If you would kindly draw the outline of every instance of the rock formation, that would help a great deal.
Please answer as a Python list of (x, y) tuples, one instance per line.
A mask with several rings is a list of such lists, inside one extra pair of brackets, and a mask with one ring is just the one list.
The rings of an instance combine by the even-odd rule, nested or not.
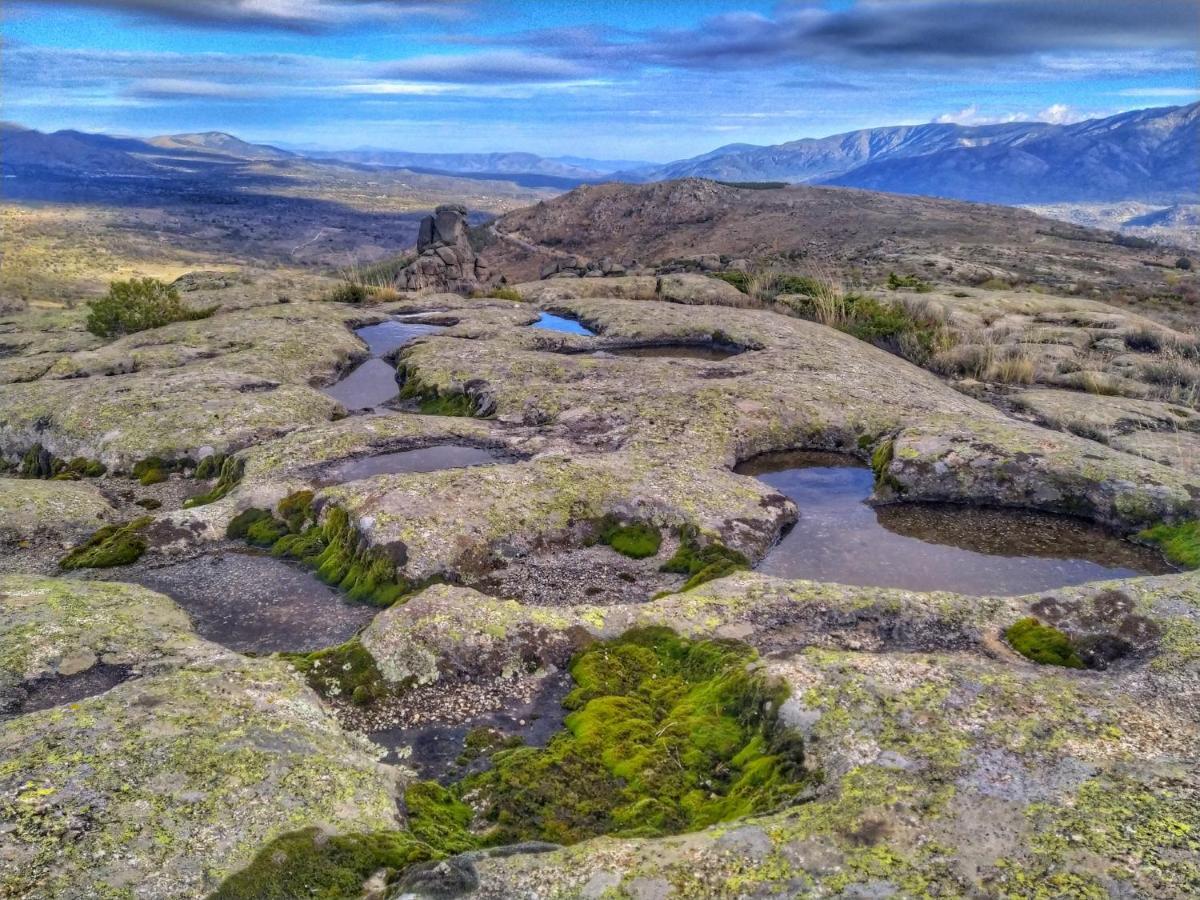
[(432, 289), (463, 293), (469, 293), (488, 280), (489, 274), (486, 264), (476, 255), (469, 241), (465, 207), (457, 204), (448, 204), (437, 207), (433, 215), (425, 217), (421, 222), (416, 246), (418, 257), (400, 275), (401, 286), (408, 290)]

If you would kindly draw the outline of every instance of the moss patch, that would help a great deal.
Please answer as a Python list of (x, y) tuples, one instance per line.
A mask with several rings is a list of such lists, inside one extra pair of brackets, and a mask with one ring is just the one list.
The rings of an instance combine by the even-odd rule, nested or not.
[(473, 417), (479, 414), (475, 400), (463, 392), (441, 392), (437, 387), (426, 384), (413, 372), (401, 367), (399, 373), (403, 383), (399, 395), (401, 399), (413, 399), (417, 401), (419, 409), (423, 414), (458, 417)]
[(60, 567), (65, 570), (85, 568), (104, 568), (132, 564), (148, 549), (148, 541), (139, 532), (153, 521), (153, 517), (145, 516), (124, 524), (106, 526), (98, 530), (83, 544), (73, 549), (60, 560)]
[(53, 455), (40, 444), (36, 444), (26, 451), (17, 467), (17, 475), (28, 478), (67, 480), (77, 480), (81, 478), (101, 477), (108, 470), (103, 463), (83, 457), (75, 457), (69, 461), (65, 461)]
[(607, 521), (602, 527), (600, 541), (623, 555), (635, 559), (642, 559), (654, 556), (658, 553), (661, 546), (662, 536), (658, 528), (648, 523), (621, 524), (615, 521)]
[(1015, 623), (1005, 631), (1005, 638), (1014, 649), (1023, 656), (1037, 663), (1072, 668), (1085, 668), (1084, 662), (1066, 634), (1055, 628), (1041, 623), (1036, 618), (1028, 617)]
[(394, 831), (338, 835), (331, 835), (314, 826), (283, 835), (264, 847), (249, 866), (230, 877), (210, 896), (210, 900), (292, 900), (299, 897), (329, 900), (361, 896), (363, 883), (375, 872), (383, 868), (394, 874), (415, 863), (435, 858), (434, 850), (427, 844), (407, 831)]
[(699, 585), (750, 567), (748, 559), (741, 553), (716, 542), (700, 545), (696, 528), (685, 527), (680, 530), (681, 545), (675, 554), (662, 567), (660, 571), (688, 575), (687, 580), (680, 590), (686, 591)]
[(389, 688), (374, 659), (356, 637), (341, 645), (304, 654), (290, 653), (280, 654), (304, 674), (310, 686), (326, 697), (343, 697), (358, 705), (363, 705), (387, 695)]
[(495, 825), (485, 839), (493, 844), (532, 839), (571, 843), (601, 834), (652, 836), (687, 831), (770, 808), (795, 797), (804, 779), (802, 743), (794, 733), (777, 725), (776, 713), (787, 691), (747, 669), (755, 654), (748, 646), (732, 642), (686, 640), (667, 628), (645, 628), (588, 648), (571, 664), (576, 686), (563, 704), (572, 711), (563, 730), (544, 748), (521, 748), (495, 753), (492, 770), (465, 779), (459, 788), (483, 804), (486, 818)]
[[(224, 497), (241, 481), (244, 473), (244, 460), (214, 455), (201, 461), (194, 474), (197, 479), (205, 479), (216, 475), (217, 480), (213, 488), (202, 494), (187, 499), (184, 503), (184, 508), (191, 508), (211, 503)], [(219, 465), (214, 461), (220, 459)]]
[(1191, 569), (1200, 568), (1200, 519), (1173, 525), (1161, 524), (1140, 532), (1138, 538), (1159, 547), (1170, 562)]
[(317, 523), (312, 491), (301, 491), (286, 497), (279, 505), (276, 511), (252, 508), (239, 513), (228, 525), (227, 536), (234, 539), (243, 539), (254, 545), (270, 549), (273, 555), (295, 559), (314, 569), (321, 580), (344, 591), (350, 599), (382, 607), (388, 606), (414, 589), (414, 585), (398, 575), (396, 564), (385, 550), (368, 546), (350, 520), (349, 515), (339, 507), (331, 507), (322, 523)]
[(132, 475), (143, 485), (148, 486), (166, 481), (170, 473), (184, 469), (189, 463), (185, 460), (168, 460), (158, 457), (150, 457), (133, 464)]

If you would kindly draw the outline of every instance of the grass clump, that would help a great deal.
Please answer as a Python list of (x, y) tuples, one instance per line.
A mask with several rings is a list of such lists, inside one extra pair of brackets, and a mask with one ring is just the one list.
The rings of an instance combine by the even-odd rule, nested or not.
[(1043, 624), (1033, 617), (1027, 617), (1015, 623), (1005, 631), (1005, 638), (1014, 649), (1023, 656), (1040, 664), (1079, 669), (1085, 668), (1084, 662), (1066, 634), (1051, 626)]
[(140, 532), (153, 521), (153, 517), (144, 516), (127, 523), (106, 526), (98, 530), (85, 542), (72, 550), (60, 560), (60, 567), (64, 570), (87, 568), (105, 568), (131, 564), (141, 557), (148, 547), (148, 541)]
[(356, 637), (343, 644), (307, 653), (286, 653), (280, 654), (303, 674), (311, 687), (325, 697), (346, 699), (357, 705), (364, 705), (388, 695), (389, 688), (374, 659)]
[(681, 544), (675, 554), (660, 567), (661, 571), (689, 576), (680, 590), (686, 591), (707, 582), (729, 575), (736, 571), (749, 569), (749, 560), (741, 553), (715, 541), (701, 546), (697, 530), (690, 525), (680, 529)]
[(294, 900), (301, 897), (311, 900), (340, 900), (361, 895), (363, 883), (381, 868), (391, 874), (399, 873), (413, 864), (437, 858), (438, 854), (430, 845), (407, 831), (393, 831), (338, 835), (329, 834), (314, 826), (282, 835), (266, 845), (246, 868), (228, 877), (208, 900)]
[(524, 302), (524, 299), (520, 293), (513, 288), (505, 286), (497, 286), (490, 290), (486, 295), (488, 298), (497, 299), (514, 302)]
[(536, 839), (569, 844), (601, 834), (655, 836), (702, 828), (718, 822), (769, 809), (794, 798), (804, 782), (803, 747), (797, 735), (779, 725), (776, 712), (788, 692), (747, 669), (756, 654), (747, 645), (731, 642), (684, 639), (667, 628), (644, 628), (592, 646), (573, 661), (570, 671), (577, 685), (563, 703), (571, 711), (564, 728), (545, 748), (521, 748), (495, 753), (492, 770), (465, 779), (460, 786), (483, 805), (484, 817), (495, 825), (485, 839), (491, 844)]
[(101, 337), (117, 337), (177, 322), (202, 319), (213, 315), (220, 306), (216, 305), (197, 310), (191, 309), (184, 304), (175, 288), (153, 278), (137, 278), (124, 281), (112, 281), (105, 297), (90, 302), (86, 326), (91, 333)]
[(1139, 539), (1160, 548), (1168, 560), (1177, 565), (1190, 569), (1200, 568), (1200, 520), (1192, 520), (1177, 524), (1162, 523), (1145, 530), (1138, 535)]
[[(213, 456), (201, 461), (196, 470), (195, 477), (199, 479), (210, 478), (215, 473), (218, 479), (209, 491), (187, 499), (183, 504), (184, 508), (192, 508), (214, 502), (224, 497), (238, 485), (244, 475), (244, 461), (233, 457)], [(220, 463), (209, 462), (220, 458)]]
[(916, 291), (922, 293), (927, 293), (933, 290), (932, 286), (916, 275), (899, 275), (894, 272), (889, 272), (887, 283), (887, 287), (892, 291), (904, 289)]
[(618, 553), (634, 559), (643, 559), (657, 555), (661, 546), (662, 538), (660, 530), (652, 524), (637, 522), (630, 524), (622, 524), (614, 520), (608, 520), (603, 523), (599, 538), (600, 542), (606, 544)]

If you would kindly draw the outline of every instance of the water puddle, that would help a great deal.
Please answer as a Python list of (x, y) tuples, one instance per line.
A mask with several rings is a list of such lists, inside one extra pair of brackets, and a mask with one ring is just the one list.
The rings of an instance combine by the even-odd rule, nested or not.
[[(492, 729), (505, 738), (520, 737), (526, 746), (545, 746), (562, 727), (566, 713), (561, 702), (575, 685), (569, 674), (563, 671), (546, 676), (532, 696), (506, 703), (503, 708), (450, 721), (439, 721), (372, 731), (367, 736), (375, 743), (388, 750), (383, 762), (393, 763), (400, 762), (416, 771), (421, 778), (450, 782), (482, 767), (482, 760), (463, 756), (467, 735), (477, 729)], [(402, 757), (401, 751), (406, 749), (407, 755)], [(452, 687), (445, 690), (452, 693)]]
[(323, 389), (324, 393), (339, 402), (350, 412), (358, 412), (380, 406), (396, 399), (399, 393), (395, 366), (383, 359), (421, 336), (438, 332), (438, 326), (390, 320), (356, 329), (354, 333), (366, 343), (371, 356), (332, 385)]
[(651, 345), (606, 350), (606, 352), (616, 356), (643, 358), (669, 358), (692, 359), (706, 361), (721, 361), (744, 352), (742, 348), (726, 345), (690, 344), (678, 344), (674, 345)]
[(447, 469), (511, 462), (511, 458), (500, 451), (458, 444), (440, 444), (429, 447), (393, 452), (347, 460), (325, 468), (319, 474), (317, 484), (322, 487), (349, 482), (386, 474), (431, 472)]
[(532, 323), (532, 327), (585, 336), (595, 336), (595, 332), (589, 329), (576, 320), (548, 313), (542, 313), (537, 321)]
[(1018, 595), (1093, 581), (1175, 571), (1155, 552), (1123, 540), (1105, 529), (1074, 519), (1029, 511), (942, 504), (901, 504), (874, 508), (864, 503), (873, 490), (873, 472), (850, 457), (834, 454), (795, 452), (764, 455), (736, 467), (737, 473), (755, 476), (796, 501), (800, 519), (756, 568), (771, 576), (926, 591), (943, 590), (972, 595)]
[(103, 693), (133, 677), (133, 670), (127, 666), (98, 663), (86, 670), (69, 675), (58, 675), (27, 681), (13, 689), (8, 695), (0, 698), (0, 716), (19, 715), (74, 702)]
[(188, 613), (198, 635), (240, 652), (309, 651), (343, 643), (373, 618), (378, 609), (346, 601), (339, 593), (299, 566), (268, 555), (245, 551), (226, 551), (160, 567), (129, 571), (125, 578), (169, 596)]

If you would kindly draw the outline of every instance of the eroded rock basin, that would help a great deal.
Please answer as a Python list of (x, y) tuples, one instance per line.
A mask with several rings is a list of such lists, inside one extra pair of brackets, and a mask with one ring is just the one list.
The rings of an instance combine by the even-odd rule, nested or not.
[(240, 652), (309, 651), (343, 643), (369, 622), (378, 610), (366, 605), (348, 602), (335, 590), (298, 565), (263, 554), (238, 550), (228, 550), (162, 566), (128, 569), (121, 577), (169, 596), (189, 614), (198, 635)]
[(850, 457), (835, 454), (794, 452), (765, 455), (741, 464), (735, 471), (760, 478), (798, 503), (799, 521), (764, 558), (756, 570), (772, 576), (925, 591), (943, 590), (972, 595), (1016, 595), (1094, 581), (1175, 571), (1154, 551), (1133, 544), (1101, 528), (1069, 518), (1019, 510), (936, 504), (900, 504), (875, 508), (865, 502), (873, 490), (873, 472)]
[(384, 474), (419, 473), (509, 462), (514, 460), (498, 450), (459, 444), (439, 444), (433, 446), (387, 453), (347, 460), (333, 465), (321, 471), (317, 481), (320, 486), (336, 485)]
[(667, 358), (690, 359), (705, 361), (721, 361), (742, 353), (743, 349), (735, 346), (718, 344), (668, 344), (664, 345), (650, 345), (611, 349), (605, 352), (617, 356), (639, 358)]
[(367, 344), (370, 357), (350, 371), (335, 383), (323, 389), (324, 393), (339, 402), (350, 412), (357, 412), (383, 405), (396, 399), (399, 393), (395, 366), (384, 359), (416, 338), (439, 331), (437, 326), (388, 320), (384, 322), (355, 329), (355, 334)]
[(103, 693), (134, 676), (133, 670), (127, 666), (98, 663), (85, 670), (67, 675), (55, 675), (28, 681), (14, 688), (6, 694), (0, 695), (0, 719), (7, 715), (21, 715), (77, 701)]

